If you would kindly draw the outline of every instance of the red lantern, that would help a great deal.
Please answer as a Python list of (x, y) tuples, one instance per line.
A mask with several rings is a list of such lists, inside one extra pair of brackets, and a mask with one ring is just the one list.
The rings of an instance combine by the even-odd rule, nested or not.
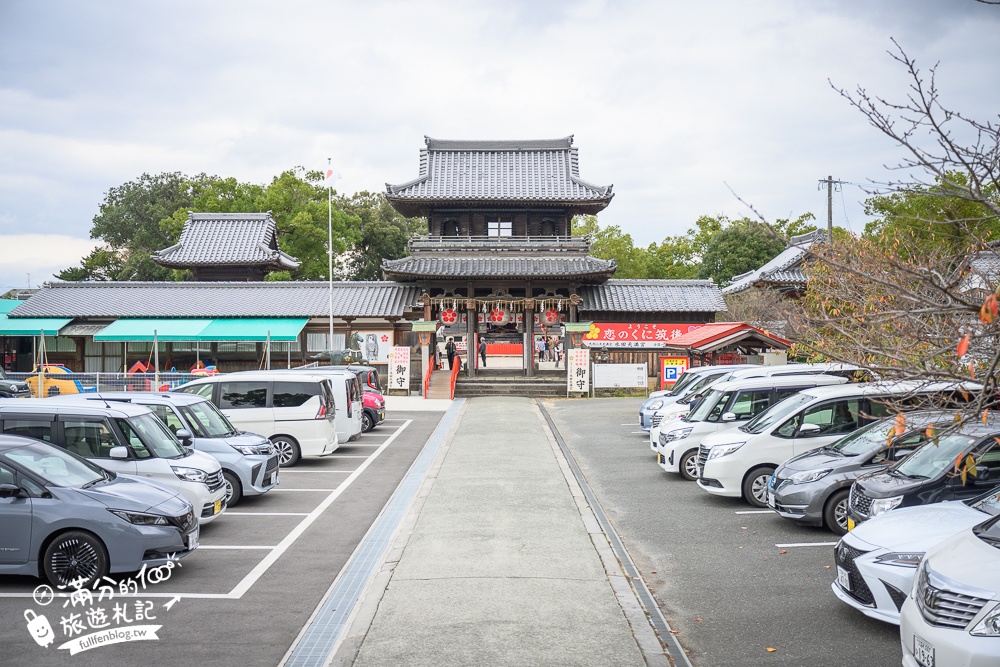
[(496, 325), (506, 325), (510, 320), (510, 314), (508, 311), (501, 308), (494, 308), (489, 314), (488, 319), (489, 323)]
[(442, 310), (439, 316), (442, 323), (446, 325), (450, 325), (454, 324), (457, 320), (457, 313), (454, 309), (448, 308)]
[(554, 325), (558, 323), (560, 319), (560, 314), (555, 308), (551, 308), (543, 313), (541, 317), (541, 324), (548, 326)]

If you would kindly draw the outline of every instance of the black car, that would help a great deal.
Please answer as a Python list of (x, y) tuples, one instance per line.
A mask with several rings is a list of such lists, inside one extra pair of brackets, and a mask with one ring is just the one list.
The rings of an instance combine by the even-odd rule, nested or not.
[(3, 369), (0, 367), (0, 398), (26, 398), (31, 397), (31, 393), (30, 388), (27, 382), (12, 379), (7, 377)]
[[(971, 422), (954, 429), (942, 426), (940, 435), (932, 438), (904, 459), (884, 470), (863, 475), (856, 480), (851, 491), (848, 510), (848, 528), (894, 508), (921, 505), (950, 500), (963, 500), (977, 496), (998, 483), (991, 471), (1000, 472), (1000, 418), (988, 418), (985, 423)], [(968, 465), (969, 456), (975, 464), (973, 468)]]

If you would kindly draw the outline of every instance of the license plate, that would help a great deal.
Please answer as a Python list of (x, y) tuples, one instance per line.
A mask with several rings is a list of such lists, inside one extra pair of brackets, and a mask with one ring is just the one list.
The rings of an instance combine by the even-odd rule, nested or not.
[(213, 510), (213, 514), (217, 514), (221, 511), (222, 505), (222, 499), (215, 501)]
[(768, 491), (767, 494), (767, 504), (770, 508), (775, 509), (776, 503), (774, 495), (772, 492)]
[(267, 481), (267, 485), (272, 485), (276, 483), (277, 477), (277, 472), (272, 472), (269, 476)]
[(913, 650), (914, 657), (917, 663), (923, 667), (934, 667), (935, 661), (934, 647), (929, 643), (918, 636), (914, 635)]
[(854, 520), (849, 517), (848, 516), (847, 523), (847, 530), (849, 531), (853, 530), (856, 525)]
[(837, 581), (839, 586), (846, 591), (851, 591), (849, 572), (841, 566), (837, 566)]
[(197, 529), (186, 535), (185, 541), (187, 550), (191, 550), (197, 548), (199, 545), (199, 530)]

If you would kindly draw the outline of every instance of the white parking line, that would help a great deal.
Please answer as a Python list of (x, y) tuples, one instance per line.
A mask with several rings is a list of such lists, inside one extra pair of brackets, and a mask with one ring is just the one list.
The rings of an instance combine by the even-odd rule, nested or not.
[(302, 469), (294, 470), (287, 470), (283, 469), (279, 472), (281, 476), (292, 473), (321, 474), (335, 473), (342, 474), (348, 474), (354, 471), (350, 470), (306, 470)]
[(335, 489), (319, 489), (315, 488), (293, 489), (272, 488), (270, 492), (272, 493), (279, 492), (332, 492), (337, 490)]
[(226, 512), (226, 516), (309, 516), (309, 512), (235, 512), (228, 510)]
[[(376, 447), (381, 446), (381, 443), (365, 444), (357, 443), (355, 442), (344, 446), (351, 447)], [(329, 455), (335, 457), (338, 455)], [(343, 456), (345, 455), (340, 455)]]
[(637, 431), (639, 432), (632, 431), (634, 432), (630, 432), (630, 434), (645, 434), (648, 432), (642, 431)]
[(217, 550), (272, 550), (276, 548), (275, 546), (249, 545), (199, 545), (198, 549)]
[[(357, 458), (366, 459), (370, 455), (343, 455), (331, 454), (324, 457), (325, 458), (331, 459), (338, 458)], [(379, 445), (380, 447), (386, 445), (383, 442), (383, 445)], [(354, 446), (360, 446), (358, 445), (351, 445)]]
[(755, 510), (737, 511), (733, 512), (738, 515), (759, 514), (771, 514), (775, 513), (774, 510), (766, 509), (768, 510)]
[(624, 423), (620, 425), (623, 426), (636, 426), (640, 424), (634, 423)]
[(817, 543), (798, 543), (778, 544), (774, 545), (779, 548), (804, 547), (821, 547), (836, 546), (837, 542), (821, 542)]

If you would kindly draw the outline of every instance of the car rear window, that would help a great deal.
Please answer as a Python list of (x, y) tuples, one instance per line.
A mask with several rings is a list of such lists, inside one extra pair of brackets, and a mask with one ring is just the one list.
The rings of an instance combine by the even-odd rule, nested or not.
[(302, 405), (312, 397), (323, 395), (321, 383), (312, 381), (275, 381), (273, 391), (273, 404), (275, 408), (284, 407), (297, 407)]
[(52, 423), (48, 420), (6, 419), (3, 423), (3, 432), (6, 434), (24, 436), (48, 442), (52, 442)]

